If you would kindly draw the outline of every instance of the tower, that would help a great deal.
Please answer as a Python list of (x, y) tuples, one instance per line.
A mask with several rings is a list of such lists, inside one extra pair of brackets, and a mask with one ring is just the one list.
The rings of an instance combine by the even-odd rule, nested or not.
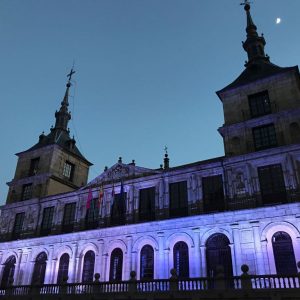
[(259, 36), (257, 32), (257, 28), (252, 19), (250, 12), (250, 5), (246, 1), (244, 7), (246, 14), (247, 23), (246, 30), (247, 36), (245, 42), (243, 42), (243, 48), (247, 52), (248, 60), (245, 64), (245, 70), (230, 84), (217, 93), (223, 105), (225, 124), (218, 130), (224, 139), (225, 156), (230, 156), (239, 155), (258, 151), (270, 148), (294, 144), (300, 142), (300, 83), (299, 70), (297, 66), (291, 67), (280, 67), (270, 62), (269, 56), (265, 54), (265, 49), (266, 42), (263, 35)]
[(41, 134), (37, 143), (27, 150), (17, 153), (18, 159), (15, 175), (12, 181), (8, 182), (9, 189), (6, 203), (22, 201), (45, 196), (72, 191), (86, 184), (87, 182), (89, 168), (92, 164), (82, 155), (76, 146), (76, 139), (70, 137), (70, 132), (68, 128), (68, 123), (71, 118), (71, 114), (68, 109), (69, 103), (69, 92), (71, 85), (71, 77), (75, 72), (71, 70), (66, 86), (66, 90), (59, 110), (55, 112), (55, 126), (51, 127), (49, 135)]

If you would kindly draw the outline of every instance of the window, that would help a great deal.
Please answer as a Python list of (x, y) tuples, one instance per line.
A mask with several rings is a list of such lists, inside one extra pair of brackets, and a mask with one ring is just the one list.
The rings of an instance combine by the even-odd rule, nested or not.
[(260, 186), (261, 195), (263, 204), (281, 203), (286, 201), (286, 192), (283, 174), (282, 169), (280, 164), (274, 164), (276, 165), (271, 165), (260, 167), (258, 169), (258, 174)]
[(125, 219), (126, 205), (127, 193), (118, 193), (120, 194), (115, 194), (114, 197), (113, 204), (111, 210), (111, 225), (120, 225), (125, 224)]
[(141, 250), (140, 263), (140, 279), (153, 279), (154, 277), (154, 252), (153, 248), (149, 245), (145, 245)]
[(155, 219), (155, 187), (150, 187), (152, 188), (140, 189), (139, 194), (139, 220), (142, 221), (150, 221)]
[(44, 283), (46, 268), (47, 256), (45, 252), (41, 252), (37, 257), (35, 262), (34, 267), (32, 278), (32, 285), (43, 285)]
[(211, 176), (202, 178), (203, 196), (203, 208), (205, 212), (219, 211), (223, 211), (224, 209), (224, 195), (223, 186), (222, 175), (218, 175), (214, 176)]
[(23, 201), (26, 200), (30, 199), (32, 196), (32, 183), (28, 184), (23, 185), (22, 193), (22, 197), (21, 198)]
[(99, 209), (98, 199), (96, 198), (95, 198), (91, 200), (91, 203), (90, 208), (87, 209), (85, 221), (86, 223), (86, 228), (89, 229), (93, 229), (98, 227)]
[(50, 234), (51, 232), (52, 223), (54, 211), (54, 207), (46, 207), (48, 208), (44, 208), (43, 213), (43, 217), (41, 227), (40, 234), (44, 236)]
[(251, 117), (257, 117), (271, 113), (271, 107), (269, 98), (268, 91), (264, 91), (259, 93), (251, 95), (248, 96), (248, 100), (249, 104)]
[(272, 243), (276, 268), (276, 271), (278, 275), (296, 275), (297, 273), (297, 269), (293, 247), (292, 241), (291, 238), (286, 232), (281, 231), (275, 233), (272, 238)]
[(69, 260), (69, 255), (66, 253), (65, 253), (60, 257), (58, 273), (57, 278), (57, 283), (60, 284), (67, 281), (68, 280), (68, 276)]
[(62, 225), (62, 232), (66, 233), (71, 232), (73, 231), (75, 216), (76, 204), (75, 202), (73, 203), (69, 203), (65, 205), (64, 209), (64, 213)]
[(232, 263), (230, 243), (227, 237), (223, 234), (214, 234), (207, 240), (206, 245), (206, 249), (207, 271), (207, 277), (215, 277), (217, 272), (216, 272), (218, 265), (223, 267), (225, 277), (232, 277), (233, 275)]
[(4, 269), (2, 274), (1, 287), (2, 289), (12, 286), (14, 281), (14, 276), (16, 260), (15, 256), (10, 256), (6, 261), (4, 264)]
[(173, 254), (174, 268), (176, 269), (178, 277), (181, 278), (188, 278), (189, 276), (189, 258), (188, 247), (186, 243), (184, 242), (178, 242), (174, 245)]
[(261, 150), (276, 146), (277, 146), (277, 142), (275, 128), (273, 124), (269, 124), (267, 125), (261, 126), (259, 127), (252, 128), (254, 141), (255, 150)]
[(75, 165), (71, 163), (68, 161), (67, 160), (64, 164), (63, 172), (63, 176), (67, 178), (68, 180), (72, 181), (74, 173)]
[(28, 176), (32, 176), (36, 175), (38, 171), (38, 167), (40, 159), (39, 157), (37, 158), (31, 159), (30, 167)]
[(118, 281), (122, 280), (122, 271), (123, 257), (123, 253), (121, 249), (119, 248), (117, 248), (113, 250), (111, 254), (110, 267), (110, 275), (109, 280), (112, 281)]
[(89, 283), (93, 282), (94, 269), (95, 259), (95, 254), (94, 252), (90, 250), (89, 252), (88, 250), (84, 257), (83, 267), (82, 276), (82, 282), (85, 283)]
[(13, 240), (14, 239), (16, 239), (20, 238), (22, 232), (23, 226), (23, 225), (25, 214), (24, 212), (20, 213), (17, 213), (15, 219), (12, 235)]
[(170, 205), (169, 211), (170, 213), (170, 217), (174, 217), (185, 216), (188, 214), (188, 207), (187, 188), (187, 184), (186, 180), (181, 182), (172, 183), (169, 185)]

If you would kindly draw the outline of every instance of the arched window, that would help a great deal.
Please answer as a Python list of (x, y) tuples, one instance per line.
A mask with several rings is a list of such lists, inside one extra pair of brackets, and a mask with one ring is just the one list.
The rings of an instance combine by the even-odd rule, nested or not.
[(37, 257), (35, 261), (33, 273), (32, 278), (32, 284), (35, 285), (42, 285), (44, 284), (45, 274), (46, 268), (47, 256), (45, 252), (41, 252)]
[(118, 280), (122, 280), (122, 273), (123, 257), (123, 253), (121, 249), (119, 248), (117, 248), (113, 250), (111, 254), (110, 267), (110, 275), (109, 280), (112, 281)]
[(14, 279), (14, 275), (16, 259), (15, 256), (11, 255), (6, 261), (4, 265), (4, 268), (1, 283), (1, 288), (5, 288), (11, 286), (13, 283)]
[(173, 254), (174, 268), (176, 269), (178, 277), (184, 278), (188, 278), (189, 276), (189, 260), (188, 247), (186, 243), (184, 242), (177, 242), (174, 246), (173, 250)]
[(276, 268), (277, 274), (282, 275), (288, 275), (297, 274), (297, 270), (295, 258), (294, 251), (291, 238), (286, 232), (280, 231), (274, 234), (272, 238), (272, 242), (274, 257)]
[(93, 282), (94, 269), (95, 259), (95, 254), (94, 252), (90, 250), (91, 251), (87, 251), (84, 257), (83, 267), (82, 276), (82, 282), (86, 283), (87, 282)]
[(222, 266), (224, 271), (224, 275), (228, 277), (233, 276), (232, 261), (231, 254), (231, 249), (229, 245), (230, 243), (227, 237), (223, 234), (214, 234), (207, 240), (206, 247), (207, 270), (207, 277), (214, 277), (216, 274), (216, 270), (217, 266)]
[(62, 255), (59, 262), (59, 266), (57, 278), (57, 283), (60, 284), (66, 280), (68, 279), (68, 275), (69, 261), (69, 255), (66, 253)]
[(153, 279), (154, 277), (154, 252), (153, 248), (149, 245), (145, 245), (141, 250), (140, 261), (140, 279)]

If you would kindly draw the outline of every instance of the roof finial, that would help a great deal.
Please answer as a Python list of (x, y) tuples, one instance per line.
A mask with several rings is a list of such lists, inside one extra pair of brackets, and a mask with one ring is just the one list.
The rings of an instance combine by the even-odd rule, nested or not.
[(71, 73), (67, 74), (68, 79), (68, 83), (70, 83), (72, 76), (72, 75), (76, 73), (77, 72), (72, 69), (75, 67), (72, 67), (70, 72)]
[(164, 167), (165, 171), (167, 169), (169, 169), (169, 161), (168, 152), (168, 148), (166, 145), (164, 148), (165, 153), (164, 162)]

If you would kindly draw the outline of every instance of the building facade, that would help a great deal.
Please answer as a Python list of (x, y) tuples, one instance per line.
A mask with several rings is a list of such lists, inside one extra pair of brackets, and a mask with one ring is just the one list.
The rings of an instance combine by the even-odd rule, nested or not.
[(137, 279), (170, 278), (170, 268), (175, 268), (179, 277), (214, 277), (220, 264), (226, 276), (241, 275), (241, 265), (248, 264), (251, 274), (296, 274), (300, 252), (300, 79), (298, 67), (283, 68), (272, 64), (264, 51), (265, 39), (257, 34), (257, 29), (250, 15), (250, 6), (246, 3), (247, 37), (243, 47), (249, 57), (245, 69), (236, 80), (217, 93), (223, 105), (225, 124), (218, 129), (224, 140), (225, 156), (171, 168), (167, 152), (161, 169), (150, 169), (136, 166), (134, 161), (126, 165), (120, 157), (116, 164), (87, 184), (87, 175), (90, 164), (75, 146), (75, 140), (70, 138), (67, 125), (71, 116), (67, 109), (70, 79), (60, 109), (55, 115), (57, 123), (48, 135), (41, 135), (38, 143), (27, 151), (18, 154), (19, 158), (14, 179), (10, 182), (7, 204), (1, 207), (0, 242), (0, 286), (53, 283), (67, 282), (91, 282), (95, 273), (100, 273), (100, 281), (129, 280), (131, 270), (137, 271)]

